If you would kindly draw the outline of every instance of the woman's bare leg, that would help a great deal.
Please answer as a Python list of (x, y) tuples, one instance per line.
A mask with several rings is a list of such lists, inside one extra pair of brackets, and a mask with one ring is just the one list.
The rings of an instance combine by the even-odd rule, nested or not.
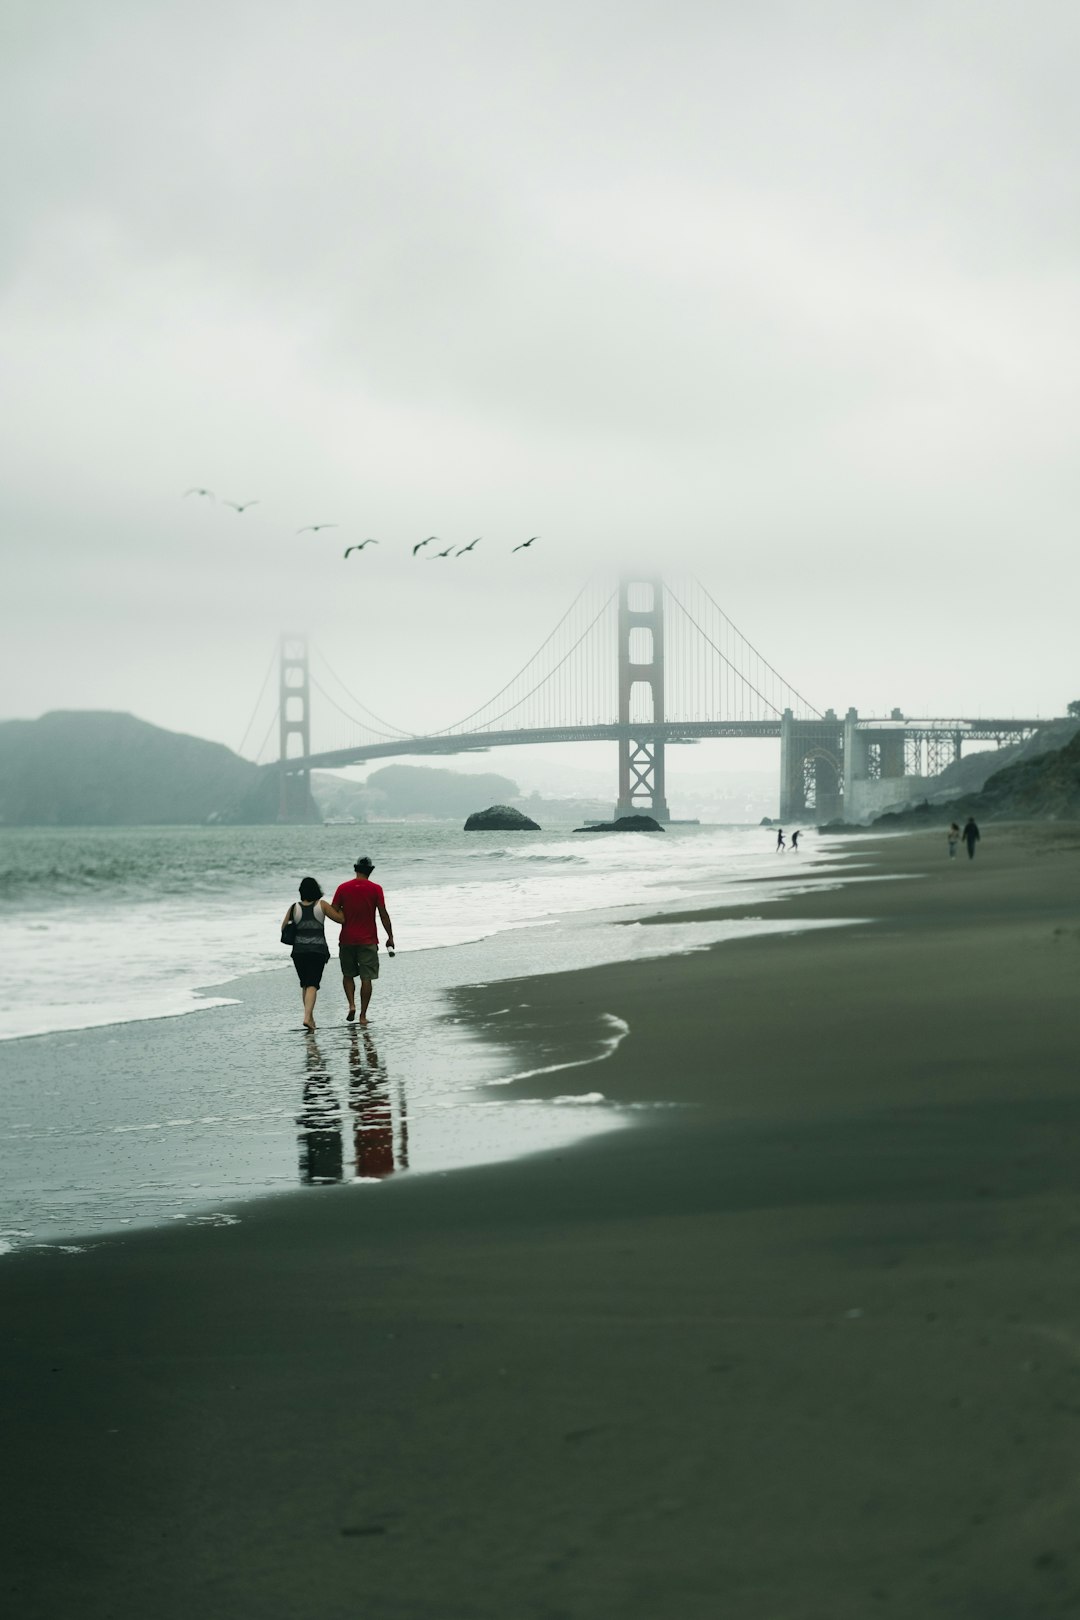
[(303, 989), (304, 1017), (304, 1028), (315, 1029), (313, 1014), (317, 995), (317, 986), (308, 986)]

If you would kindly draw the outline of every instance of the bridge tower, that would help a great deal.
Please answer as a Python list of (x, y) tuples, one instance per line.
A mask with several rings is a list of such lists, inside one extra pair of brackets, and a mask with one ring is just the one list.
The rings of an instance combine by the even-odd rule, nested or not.
[(290, 759), (307, 758), (310, 754), (310, 692), (307, 638), (305, 634), (292, 632), (281, 635), (279, 662), (279, 804), (278, 821), (286, 823), (318, 823), (321, 818), (310, 792), (310, 774), (307, 769), (289, 770)]
[(659, 729), (664, 723), (664, 587), (660, 577), (627, 575), (620, 578), (618, 608), (619, 759), (617, 816), (646, 813), (663, 823), (670, 819), (665, 790), (665, 745)]

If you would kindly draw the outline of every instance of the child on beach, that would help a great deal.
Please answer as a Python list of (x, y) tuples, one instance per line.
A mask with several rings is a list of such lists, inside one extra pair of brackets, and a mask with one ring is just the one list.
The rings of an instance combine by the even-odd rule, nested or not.
[(947, 835), (948, 854), (950, 859), (955, 859), (960, 838), (960, 827), (954, 820), (949, 827)]

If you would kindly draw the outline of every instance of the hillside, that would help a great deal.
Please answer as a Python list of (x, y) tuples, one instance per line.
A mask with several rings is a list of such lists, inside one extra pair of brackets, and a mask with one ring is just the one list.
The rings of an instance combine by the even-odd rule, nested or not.
[(906, 811), (884, 815), (875, 821), (874, 826), (897, 827), (947, 823), (951, 819), (962, 820), (972, 814), (977, 820), (1080, 820), (1080, 731), (1065, 746), (1055, 750), (1017, 759), (989, 778), (980, 792), (968, 793), (949, 800), (923, 804)]
[(1048, 722), (1023, 742), (994, 749), (988, 749), (972, 753), (946, 767), (935, 780), (935, 789), (927, 794), (933, 804), (980, 792), (990, 778), (1016, 762), (1030, 760), (1040, 755), (1064, 748), (1080, 730), (1080, 720), (1059, 720)]
[(520, 791), (512, 780), (492, 773), (476, 774), (438, 767), (392, 765), (373, 771), (364, 781), (354, 782), (327, 772), (312, 772), (311, 793), (324, 817), (353, 817), (356, 821), (417, 817), (456, 820), (487, 804), (515, 799)]
[(105, 711), (55, 711), (32, 721), (0, 721), (0, 826), (56, 825), (63, 826), (189, 824), (218, 820), (233, 822), (267, 822), (277, 819), (277, 785), (273, 777), (220, 744), (168, 731), (124, 713)]

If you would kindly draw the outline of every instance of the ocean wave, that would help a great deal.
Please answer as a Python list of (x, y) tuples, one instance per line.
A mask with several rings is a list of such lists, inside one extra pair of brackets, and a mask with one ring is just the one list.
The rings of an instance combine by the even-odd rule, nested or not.
[(562, 865), (566, 864), (587, 865), (587, 861), (581, 856), (571, 853), (559, 853), (527, 852), (519, 849), (505, 848), (496, 849), (479, 849), (464, 852), (463, 858), (468, 861), (514, 861), (526, 864), (541, 864)]

